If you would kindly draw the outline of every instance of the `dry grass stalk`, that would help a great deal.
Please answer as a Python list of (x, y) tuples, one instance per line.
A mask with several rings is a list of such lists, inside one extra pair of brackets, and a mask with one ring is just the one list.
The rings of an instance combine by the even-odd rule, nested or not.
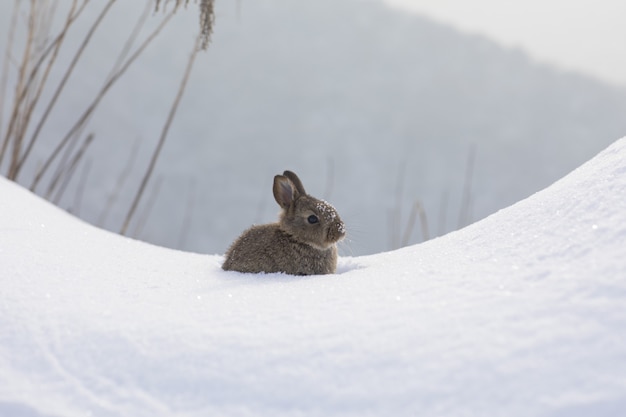
[[(200, 42), (196, 45), (202, 50), (206, 50), (209, 46), (213, 30), (215, 18), (214, 5), (214, 0), (199, 0), (199, 14), (200, 36)], [(176, 11), (181, 5), (188, 6), (190, 0), (172, 0), (174, 4), (174, 11)], [(161, 0), (156, 0), (155, 9), (157, 12), (161, 5)], [(163, 6), (166, 7), (170, 2), (170, 0), (163, 0)], [(198, 0), (196, 0), (197, 4)]]
[[(58, 33), (52, 35), (52, 25), (59, 1), (46, 2), (31, 0), (27, 2), (15, 0), (0, 81), (0, 169), (7, 156), (9, 165), (6, 176), (16, 182), (25, 164), (32, 159), (33, 150), (37, 147), (45, 125), (50, 116), (84, 52), (88, 49), (90, 41), (116, 0), (109, 0), (93, 7), (101, 8), (98, 15), (87, 31), (58, 83), (51, 86), (48, 80), (53, 68), (58, 66), (57, 59), (72, 26), (85, 9), (90, 0), (72, 0)], [(109, 75), (93, 100), (80, 115), (77, 120), (37, 167), (30, 188), (35, 192), (45, 177), (47, 181), (45, 196), (58, 203), (62, 198), (94, 138), (92, 133), (81, 141), (82, 132), (102, 99), (116, 82), (136, 60), (167, 24), (180, 4), (188, 5), (188, 1), (176, 0), (174, 10), (166, 14), (156, 29), (133, 51), (133, 47), (152, 8), (152, 1), (148, 3), (144, 12), (123, 47)], [(201, 0), (199, 4), (201, 29), (179, 89), (139, 189), (132, 204), (123, 227), (127, 227), (152, 173), (186, 86), (197, 52), (207, 47), (212, 33), (214, 18), (214, 0)], [(23, 3), (27, 9), (24, 41), (20, 43), (21, 58), (16, 62), (13, 55)], [(15, 88), (7, 120), (9, 125), (3, 130), (6, 89), (15, 67)], [(35, 111), (45, 90), (50, 90), (50, 99), (43, 107), (39, 119), (34, 120)], [(86, 184), (84, 177), (79, 184), (74, 199), (74, 205), (78, 210)], [(122, 177), (123, 183), (131, 170), (126, 169)], [(89, 163), (82, 172), (86, 175), (89, 169)], [(108, 213), (111, 204), (107, 204), (104, 214)], [(155, 0), (157, 10), (162, 1)], [(53, 174), (47, 175), (53, 169)]]
[[(4, 109), (4, 105), (9, 73), (9, 67), (12, 57), (12, 53), (17, 25), (17, 20), (19, 9), (19, 0), (15, 0), (8, 33), (7, 44), (5, 48), (5, 55), (2, 70), (2, 74), (0, 82), (0, 137), (2, 136), (2, 132)], [(0, 146), (0, 167), (1, 167), (5, 151), (9, 143), (9, 138), (7, 135)]]
[[(95, 22), (94, 23), (74, 56), (65, 73), (58, 85), (36, 126), (23, 154), (19, 158), (11, 179), (17, 180), (21, 168), (29, 156), (38, 138), (41, 131), (57, 101), (79, 60), (100, 23), (116, 0), (110, 0), (105, 6)], [(58, 51), (62, 44), (67, 32), (76, 19), (84, 9), (88, 1), (85, 0), (79, 9), (74, 13), (76, 2), (74, 1), (72, 8), (59, 35), (55, 39), (52, 45), (54, 45), (54, 50)], [(31, 13), (36, 13), (32, 6)], [(56, 52), (52, 55), (56, 58)], [(49, 67), (55, 62), (53, 60)]]
[(459, 229), (467, 225), (471, 222), (472, 193), (471, 189), (474, 167), (476, 150), (474, 144), (469, 148), (464, 179), (463, 191), (461, 203), (461, 210), (460, 208), (458, 227)]
[(407, 246), (409, 242), (415, 223), (417, 215), (419, 216), (422, 233), (422, 241), (426, 241), (430, 239), (428, 227), (428, 223), (426, 214), (425, 210), (423, 206), (420, 201), (415, 201), (410, 214), (403, 238), (401, 243), (401, 247)]
[[(72, 4), (63, 28), (58, 36), (40, 53), (40, 57), (34, 65), (30, 73), (28, 80), (24, 89), (24, 93), (31, 97), (25, 104), (25, 109), (22, 110), (23, 120), (21, 124), (22, 128), (18, 131), (15, 140), (14, 153), (8, 175), (9, 179), (16, 179), (24, 162), (33, 146), (30, 142), (26, 145), (26, 149), (22, 155), (20, 151), (24, 141), (26, 133), (28, 127), (35, 108), (47, 83), (50, 72), (54, 65), (66, 34), (71, 24), (74, 20), (82, 11), (85, 4), (77, 10), (77, 1), (73, 0)], [(41, 19), (47, 22), (39, 22), (35, 35), (38, 38), (43, 38), (42, 41), (37, 42), (37, 46), (45, 44), (46, 34), (50, 32), (50, 25), (55, 12), (53, 8), (41, 15)], [(47, 59), (47, 63), (41, 75), (40, 71)]]
[(49, 188), (48, 195), (45, 197), (49, 199), (51, 194), (57, 186), (57, 183), (61, 183), (55, 197), (51, 200), (54, 204), (58, 204), (74, 174), (87, 149), (94, 139), (94, 134), (90, 133), (83, 142), (82, 145), (72, 158), (63, 171), (60, 171), (58, 177), (55, 178), (53, 182)]
[(401, 248), (401, 229), (402, 211), (404, 196), (404, 188), (406, 173), (406, 160), (401, 163), (396, 183), (395, 197), (395, 206), (391, 211), (389, 218), (389, 224), (391, 247), (393, 249)]
[(143, 52), (170, 20), (173, 15), (173, 11), (164, 18), (160, 24), (145, 40), (129, 58), (124, 63), (117, 72), (114, 73), (104, 84), (92, 102), (85, 110), (77, 121), (57, 146), (51, 153), (43, 165), (38, 171), (31, 185), (30, 189), (34, 191), (45, 174), (59, 154), (69, 142), (72, 138), (85, 124), (105, 96), (108, 91), (115, 83), (135, 61)]
[(189, 186), (187, 196), (187, 204), (186, 204), (184, 216), (177, 243), (177, 248), (183, 248), (187, 240), (190, 228), (192, 223), (193, 217), (193, 212), (195, 204), (196, 188), (196, 184), (193, 179), (189, 182)]
[(83, 199), (84, 193), (91, 168), (92, 164), (92, 161), (89, 157), (84, 165), (81, 175), (79, 176), (80, 180), (78, 185), (76, 188), (74, 198), (74, 202), (73, 206), (68, 210), (73, 213), (77, 216), (80, 216)]
[[(390, 235), (391, 249), (396, 249), (408, 245), (417, 219), (419, 217), (422, 234), (422, 242), (431, 238), (425, 209), (421, 202), (417, 200), (413, 203), (407, 222), (406, 227), (402, 228), (402, 210), (404, 198), (403, 196), (405, 179), (406, 164), (402, 163), (399, 170), (396, 189), (396, 198), (395, 207), (391, 209), (388, 220), (388, 227), (390, 231)], [(475, 167), (475, 160), (476, 150), (473, 144), (468, 151), (459, 213), (458, 228), (462, 228), (471, 222), (472, 214), (472, 186), (473, 174)], [(446, 216), (449, 198), (447, 192), (444, 192), (441, 199), (439, 211), (439, 224), (438, 235), (443, 234), (445, 230)]]
[(134, 238), (139, 239), (142, 234), (151, 212), (157, 200), (164, 179), (160, 176), (156, 178), (148, 197), (144, 208), (136, 223), (132, 236)]
[(161, 151), (166, 139), (172, 122), (176, 114), (179, 104), (184, 92), (199, 50), (198, 46), (202, 41), (202, 37), (198, 36), (193, 50), (188, 61), (186, 69), (168, 116), (161, 133), (159, 140), (151, 158), (149, 165), (141, 182), (138, 190), (128, 212), (119, 234), (125, 235), (127, 231), (130, 222), (144, 193), (147, 184), (151, 176)]
[[(19, 152), (20, 147), (19, 134), (15, 131), (21, 127), (22, 117), (24, 105), (24, 101), (27, 97), (28, 91), (25, 87), (27, 84), (27, 74), (31, 63), (37, 25), (36, 22), (39, 14), (33, 11), (29, 15), (27, 26), (27, 35), (22, 56), (19, 67), (14, 101), (8, 127), (3, 142), (2, 149), (0, 149), (0, 161), (2, 161), (10, 143), (13, 147), (12, 156)], [(33, 4), (31, 0), (31, 10)]]
[(116, 185), (110, 195), (109, 195), (105, 204), (96, 223), (97, 226), (104, 226), (106, 221), (118, 198), (121, 191), (129, 178), (136, 160), (139, 148), (139, 142), (135, 141), (126, 164), (117, 179)]

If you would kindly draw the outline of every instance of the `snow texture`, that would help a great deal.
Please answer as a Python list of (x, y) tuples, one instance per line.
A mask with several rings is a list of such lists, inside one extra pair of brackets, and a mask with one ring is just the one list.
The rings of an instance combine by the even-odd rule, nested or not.
[(554, 185), (467, 228), (420, 245), (364, 257), (341, 258), (338, 275), (305, 277), (242, 274), (220, 270), (221, 257), (173, 251), (121, 237), (85, 224), (12, 183), (0, 178), (0, 416), (376, 416), (616, 416), (626, 407), (626, 137)]

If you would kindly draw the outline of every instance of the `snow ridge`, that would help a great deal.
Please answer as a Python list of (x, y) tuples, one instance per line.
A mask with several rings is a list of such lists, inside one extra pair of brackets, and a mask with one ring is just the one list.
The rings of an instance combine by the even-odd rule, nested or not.
[(626, 252), (626, 137), (547, 189), (462, 230), (416, 246), (370, 256), (340, 259), (339, 274), (331, 276), (293, 277), (280, 274), (250, 275), (221, 271), (221, 256), (177, 252), (128, 239), (91, 227), (2, 178), (0, 184), (0, 415), (45, 416), (256, 416), (479, 415), (500, 416), (615, 415), (626, 407)]

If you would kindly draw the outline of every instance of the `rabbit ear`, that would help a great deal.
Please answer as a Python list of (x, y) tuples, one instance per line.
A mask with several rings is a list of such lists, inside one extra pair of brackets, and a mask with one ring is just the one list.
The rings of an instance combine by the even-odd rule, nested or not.
[(295, 198), (296, 190), (293, 183), (287, 177), (280, 175), (276, 175), (274, 178), (273, 191), (274, 197), (276, 201), (283, 209), (287, 209), (292, 203)]
[(287, 170), (282, 174), (286, 177), (289, 178), (296, 188), (298, 192), (302, 195), (306, 195), (306, 192), (302, 184), (302, 183), (298, 177), (294, 172)]

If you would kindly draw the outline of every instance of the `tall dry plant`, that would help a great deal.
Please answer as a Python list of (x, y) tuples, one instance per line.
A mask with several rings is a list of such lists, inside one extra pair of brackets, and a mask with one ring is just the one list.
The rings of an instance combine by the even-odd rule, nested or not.
[[(187, 5), (189, 1), (176, 1), (173, 8), (167, 11), (167, 0), (162, 4), (161, 0), (149, 1), (123, 46), (108, 75), (88, 105), (78, 115), (70, 129), (63, 135), (56, 137), (45, 133), (46, 125), (85, 51), (90, 48), (92, 38), (101, 28), (101, 24), (118, 1), (94, 2), (87, 0), (72, 0), (58, 30), (53, 28), (59, 2), (44, 0), (14, 0), (0, 78), (0, 173), (10, 179), (20, 183), (24, 167), (35, 155), (44, 152), (44, 159), (40, 162), (28, 187), (53, 202), (59, 202), (73, 176), (78, 172), (88, 172), (78, 168), (87, 153), (89, 146), (98, 137), (93, 133), (84, 133), (103, 99), (116, 83), (137, 60), (170, 21), (181, 4)], [(148, 167), (124, 223), (123, 231), (131, 219), (136, 205), (140, 199), (146, 184), (149, 180), (186, 86), (196, 53), (208, 47), (213, 28), (214, 16), (214, 0), (199, 0), (200, 32), (195, 44), (192, 56), (186, 70)], [(66, 42), (68, 35), (87, 7), (99, 8), (99, 12), (75, 50), (69, 63), (61, 62), (57, 59), (61, 50), (69, 47)], [(154, 30), (142, 39), (138, 38), (150, 14), (161, 20)], [(60, 80), (52, 83), (49, 76), (53, 69), (63, 68)], [(14, 91), (12, 95), (7, 94), (9, 80), (14, 80)], [(24, 32), (24, 43), (17, 44), (19, 30)], [(150, 13), (163, 5), (164, 14)], [(85, 178), (79, 185), (80, 195), (85, 187)]]
[[(409, 245), (416, 225), (419, 224), (421, 232), (421, 242), (431, 239), (428, 217), (424, 206), (420, 200), (414, 200), (408, 217), (405, 224), (403, 218), (404, 192), (406, 176), (406, 161), (400, 167), (396, 184), (395, 199), (395, 206), (390, 210), (388, 218), (388, 226), (390, 241), (390, 249), (394, 250)], [(457, 229), (464, 227), (472, 222), (472, 208), (473, 200), (472, 189), (473, 173), (475, 168), (476, 148), (472, 143), (468, 151), (463, 184), (462, 188)], [(446, 214), (448, 207), (448, 192), (443, 192), (440, 205), (437, 236), (445, 233)]]
[[(196, 45), (202, 50), (206, 50), (210, 42), (211, 36), (213, 32), (213, 28), (215, 16), (214, 11), (214, 0), (199, 0), (199, 7), (200, 40)], [(188, 6), (190, 0), (163, 0), (163, 5), (165, 6), (171, 2), (174, 2), (174, 10), (178, 9), (181, 5)], [(161, 5), (161, 0), (156, 0), (155, 10), (158, 11)]]

